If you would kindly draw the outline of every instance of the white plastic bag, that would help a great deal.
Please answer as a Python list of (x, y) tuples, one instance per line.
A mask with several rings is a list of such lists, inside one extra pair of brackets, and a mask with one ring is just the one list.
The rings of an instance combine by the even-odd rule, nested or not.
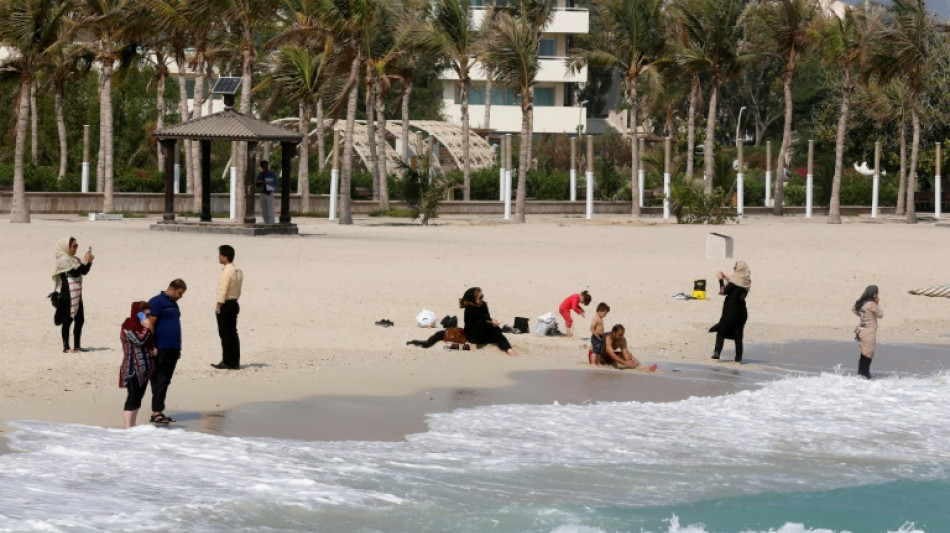
[(538, 336), (546, 336), (548, 332), (554, 329), (557, 329), (557, 323), (555, 315), (550, 312), (538, 317), (538, 320), (536, 332)]
[(422, 328), (430, 328), (435, 326), (436, 320), (436, 316), (435, 312), (425, 309), (423, 309), (416, 317), (416, 321), (418, 326)]

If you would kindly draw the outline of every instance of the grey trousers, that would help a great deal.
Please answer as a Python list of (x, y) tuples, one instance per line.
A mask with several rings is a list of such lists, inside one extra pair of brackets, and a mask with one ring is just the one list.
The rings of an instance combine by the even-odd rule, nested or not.
[(275, 224), (274, 203), (274, 193), (269, 194), (259, 194), (260, 199), (261, 213), (264, 223), (269, 224)]

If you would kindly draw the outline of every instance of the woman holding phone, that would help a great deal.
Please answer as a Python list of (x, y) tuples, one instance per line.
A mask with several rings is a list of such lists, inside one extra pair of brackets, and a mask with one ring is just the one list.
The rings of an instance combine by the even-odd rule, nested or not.
[[(83, 278), (90, 270), (94, 259), (91, 246), (80, 261), (76, 255), (79, 245), (75, 238), (71, 237), (57, 243), (55, 254), (56, 263), (53, 277), (54, 289), (59, 295), (56, 311), (54, 318), (54, 324), (62, 326), (63, 353), (87, 352), (81, 345), (81, 338), (84, 321), (84, 313), (82, 297), (82, 288)], [(71, 325), (73, 330), (73, 349), (69, 344), (69, 333)]]

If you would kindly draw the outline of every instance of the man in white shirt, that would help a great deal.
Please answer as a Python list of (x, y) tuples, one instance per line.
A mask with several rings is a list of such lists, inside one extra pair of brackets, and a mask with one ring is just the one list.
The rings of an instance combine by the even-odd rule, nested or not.
[(240, 369), (240, 341), (237, 330), (237, 316), (240, 310), (238, 302), (243, 284), (243, 272), (233, 265), (235, 252), (232, 246), (222, 244), (219, 248), (219, 261), (223, 266), (219, 279), (217, 295), (216, 314), (218, 331), (222, 347), (222, 359), (220, 363), (210, 365), (218, 369)]

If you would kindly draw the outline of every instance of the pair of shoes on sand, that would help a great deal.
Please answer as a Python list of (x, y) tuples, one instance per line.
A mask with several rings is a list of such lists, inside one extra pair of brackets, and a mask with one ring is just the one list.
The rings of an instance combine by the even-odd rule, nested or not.
[(469, 344), (464, 344), (460, 345), (457, 343), (450, 343), (452, 344), (447, 344), (443, 346), (444, 349), (451, 350), (462, 350), (466, 351), (471, 349)]
[(394, 324), (391, 320), (387, 319), (383, 319), (378, 321), (377, 322), (376, 320), (375, 325), (383, 327), (390, 327), (394, 325)]

